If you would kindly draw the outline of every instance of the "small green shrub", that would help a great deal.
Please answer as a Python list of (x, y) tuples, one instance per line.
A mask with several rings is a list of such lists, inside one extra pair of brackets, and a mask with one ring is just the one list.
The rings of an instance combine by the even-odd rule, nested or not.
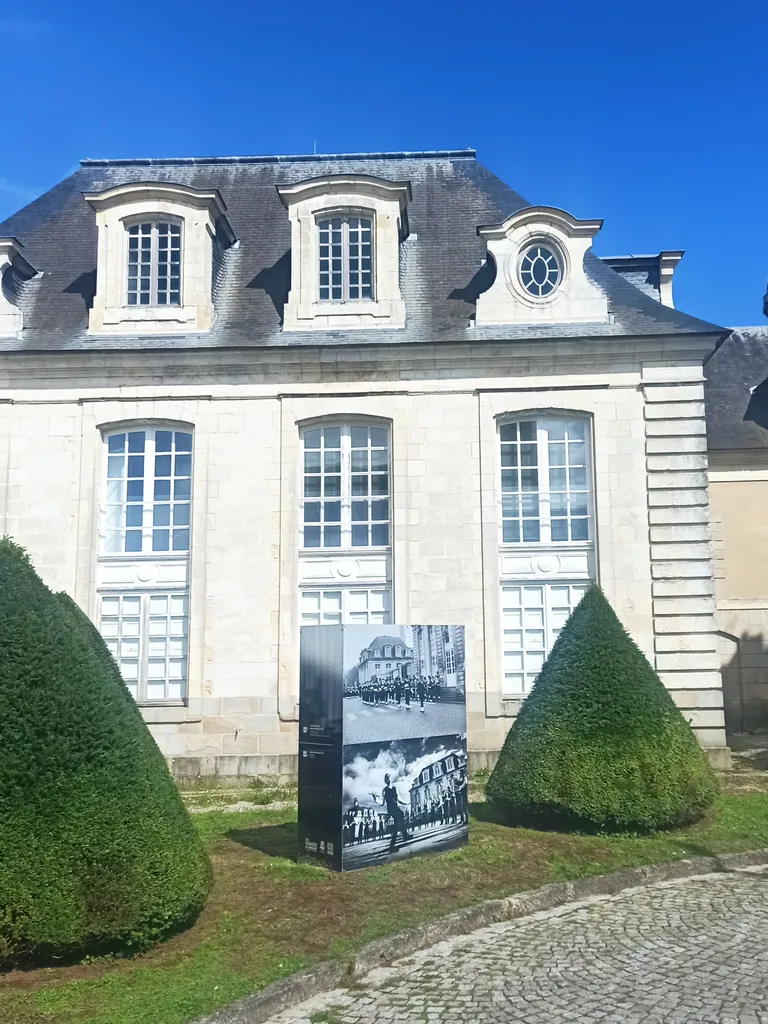
[(7, 538), (0, 541), (0, 887), (0, 960), (6, 963), (138, 949), (161, 939), (193, 919), (204, 903), (211, 883), (210, 865), (162, 757), (96, 628), (67, 596), (53, 595), (37, 576), (25, 552)]
[(718, 789), (715, 776), (689, 725), (641, 651), (625, 631), (600, 589), (592, 586), (570, 617), (509, 733), (486, 789), (489, 800), (519, 819), (593, 830), (644, 831), (677, 826), (700, 818), (712, 804)]

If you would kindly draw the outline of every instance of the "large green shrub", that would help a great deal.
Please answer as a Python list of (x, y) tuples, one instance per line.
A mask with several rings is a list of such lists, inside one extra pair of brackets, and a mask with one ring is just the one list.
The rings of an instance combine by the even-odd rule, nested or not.
[(210, 866), (163, 758), (122, 681), (114, 661), (95, 628), (70, 599), (51, 593), (38, 577), (23, 550), (6, 538), (0, 541), (0, 960), (6, 963), (103, 951), (141, 948), (190, 922), (202, 907), (210, 887)]
[(602, 830), (648, 830), (676, 826), (699, 818), (712, 803), (718, 789), (715, 776), (689, 725), (641, 651), (625, 631), (600, 589), (592, 586), (570, 617), (509, 733), (486, 790), (489, 799), (521, 821), (528, 819), (562, 826)]

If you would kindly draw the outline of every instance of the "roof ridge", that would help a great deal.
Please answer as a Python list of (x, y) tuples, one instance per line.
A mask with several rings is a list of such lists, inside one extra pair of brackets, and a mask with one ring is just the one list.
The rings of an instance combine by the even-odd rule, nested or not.
[(301, 154), (269, 155), (190, 157), (149, 158), (85, 158), (80, 161), (82, 167), (104, 166), (153, 165), (158, 164), (177, 165), (263, 163), (306, 162), (328, 160), (344, 161), (349, 160), (412, 159), (451, 158), (476, 158), (476, 150), (469, 148), (456, 150), (400, 151)]

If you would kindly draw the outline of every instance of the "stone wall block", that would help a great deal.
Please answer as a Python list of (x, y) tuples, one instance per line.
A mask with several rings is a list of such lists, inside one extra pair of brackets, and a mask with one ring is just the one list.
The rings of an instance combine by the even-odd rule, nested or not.
[(645, 407), (645, 415), (647, 420), (679, 420), (703, 418), (705, 414), (705, 410), (703, 400), (693, 402), (670, 402), (648, 403)]
[(657, 634), (664, 633), (670, 633), (687, 634), (697, 632), (713, 632), (717, 629), (714, 614), (701, 614), (699, 615), (664, 615), (655, 617), (655, 629)]
[(647, 437), (646, 442), (646, 451), (648, 455), (654, 454), (703, 453), (707, 453), (707, 440), (705, 435), (701, 434), (691, 436), (682, 434), (666, 434), (661, 436)]
[(701, 596), (699, 597), (676, 597), (656, 598), (653, 602), (653, 608), (654, 614), (659, 616), (680, 615), (706, 615), (711, 617), (713, 613), (713, 602), (711, 596)]
[(708, 523), (694, 524), (679, 523), (650, 527), (650, 538), (652, 542), (707, 542), (710, 538), (710, 529)]

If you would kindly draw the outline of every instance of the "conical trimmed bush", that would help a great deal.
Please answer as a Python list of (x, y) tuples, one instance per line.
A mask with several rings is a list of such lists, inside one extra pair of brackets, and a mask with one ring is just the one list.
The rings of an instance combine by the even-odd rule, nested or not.
[(163, 758), (127, 690), (108, 650), (87, 617), (64, 595), (53, 595), (37, 576), (24, 550), (7, 539), (0, 540), (0, 937), (0, 961), (7, 963), (144, 947), (189, 923), (203, 906), (211, 883), (210, 865)]
[(717, 780), (692, 730), (650, 664), (623, 627), (600, 589), (592, 586), (566, 623), (507, 737), (486, 789), (488, 799), (520, 820), (596, 830), (643, 831), (682, 825), (697, 819), (711, 806), (717, 792)]

